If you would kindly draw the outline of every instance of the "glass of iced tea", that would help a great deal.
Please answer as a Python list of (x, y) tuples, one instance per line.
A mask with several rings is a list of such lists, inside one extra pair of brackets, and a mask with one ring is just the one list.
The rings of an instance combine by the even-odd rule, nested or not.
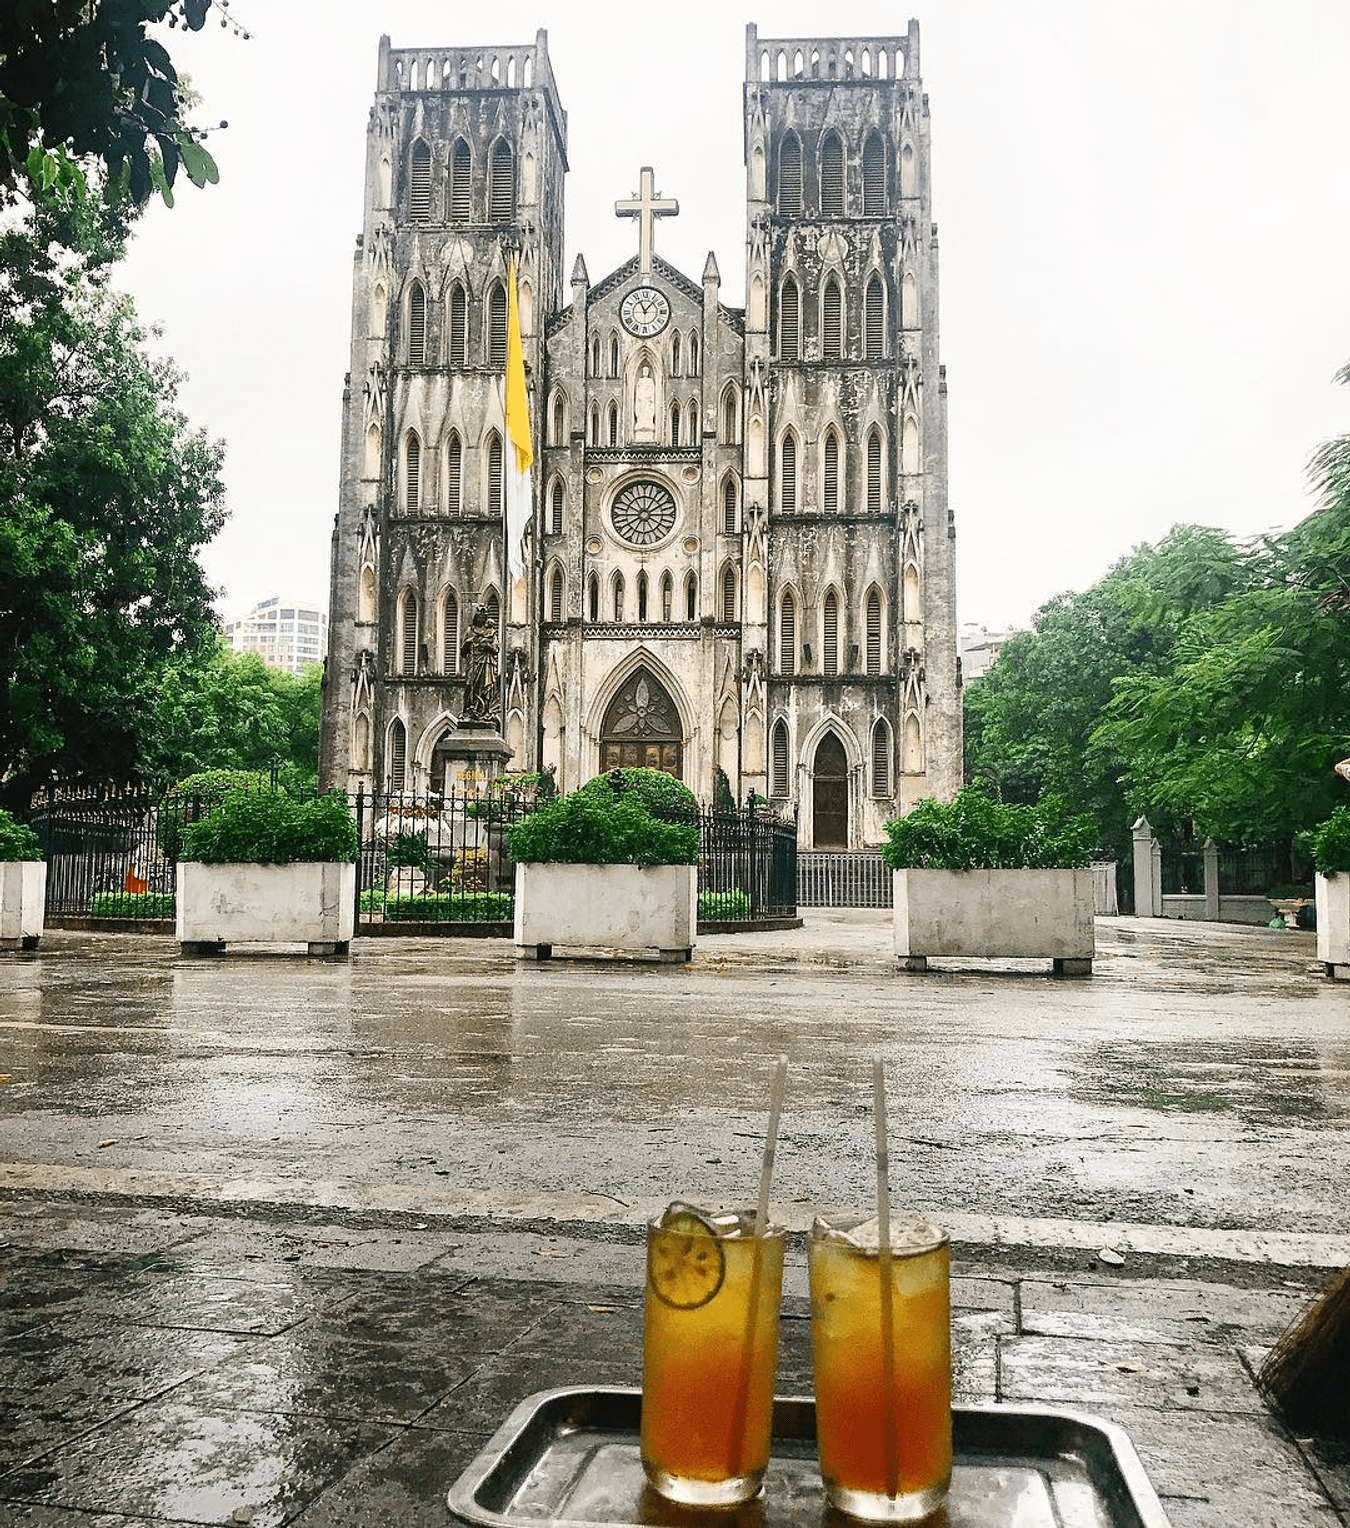
[(890, 1356), (886, 1354), (878, 1220), (857, 1216), (817, 1217), (808, 1243), (818, 1454), (829, 1503), (851, 1516), (875, 1521), (906, 1522), (922, 1520), (941, 1505), (949, 1489), (952, 1467), (950, 1321), (950, 1263), (948, 1237), (919, 1217), (897, 1214), (890, 1219)]
[(760, 1491), (770, 1452), (784, 1245), (783, 1231), (773, 1227), (756, 1237), (754, 1211), (713, 1213), (676, 1202), (648, 1227), (641, 1446), (643, 1467), (652, 1488), (672, 1501), (693, 1505), (730, 1505), (752, 1499)]

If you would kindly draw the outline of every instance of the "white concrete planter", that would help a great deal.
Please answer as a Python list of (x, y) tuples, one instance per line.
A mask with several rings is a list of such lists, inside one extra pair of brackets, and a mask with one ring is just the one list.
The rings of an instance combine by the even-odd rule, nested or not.
[(349, 862), (300, 862), (284, 865), (248, 863), (210, 864), (180, 861), (176, 871), (176, 934), (185, 953), (214, 953), (236, 942), (307, 943), (310, 954), (346, 954), (354, 929), (356, 864)]
[(547, 958), (560, 952), (679, 961), (690, 960), (696, 940), (697, 908), (697, 868), (691, 865), (641, 867), (629, 864), (607, 865), (536, 862), (516, 865), (514, 932), (517, 954), (525, 958)]
[(937, 956), (1050, 958), (1056, 975), (1090, 975), (1095, 948), (1093, 873), (1090, 868), (970, 870), (901, 869), (894, 872), (894, 936), (896, 952), (910, 970), (926, 970), (927, 958)]
[(44, 861), (0, 861), (0, 948), (36, 949), (44, 927), (47, 867)]
[(1350, 980), (1350, 872), (1337, 872), (1329, 874), (1318, 873), (1315, 878), (1316, 930), (1316, 958), (1324, 965), (1327, 976), (1341, 980)]

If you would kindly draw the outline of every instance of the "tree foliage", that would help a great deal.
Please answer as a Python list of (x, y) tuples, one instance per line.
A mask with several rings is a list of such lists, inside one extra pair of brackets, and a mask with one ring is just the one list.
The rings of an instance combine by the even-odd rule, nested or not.
[(120, 251), (86, 206), (36, 205), (0, 235), (0, 539), (0, 799), (20, 809), (47, 778), (129, 778), (142, 764), (143, 739), (164, 671), (180, 656), (210, 647), (214, 631), (210, 589), (197, 558), (223, 521), (222, 446), (189, 427), (175, 405), (180, 376), (169, 361), (150, 358), (131, 303), (110, 290), (108, 270)]

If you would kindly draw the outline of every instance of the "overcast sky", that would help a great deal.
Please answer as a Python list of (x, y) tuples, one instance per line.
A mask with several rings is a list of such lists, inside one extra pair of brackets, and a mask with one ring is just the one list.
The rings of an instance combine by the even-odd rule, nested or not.
[[(1093, 583), (1117, 557), (1182, 520), (1223, 526), (1242, 536), (1293, 523), (1312, 507), (1303, 470), (1317, 442), (1350, 429), (1350, 392), (1330, 380), (1350, 356), (1350, 201), (1345, 104), (1350, 64), (1350, 3), (1334, 0), (932, 0), (917, 11), (932, 124), (934, 215), (940, 229), (941, 349), (950, 387), (950, 496), (958, 533), (958, 617), (992, 627), (1025, 623), (1046, 598)], [(656, 250), (696, 281), (713, 249), (728, 304), (743, 303), (745, 227), (741, 111), (746, 21), (767, 37), (903, 34), (907, 11), (868, 0), (829, 6), (780, 1), (755, 13), (701, 0), (651, 12), (609, 0), (461, 7), (430, 0), (232, 0), (249, 42), (210, 24), (201, 36), (166, 38), (203, 99), (199, 120), (230, 122), (210, 139), (222, 182), (202, 192), (181, 181), (176, 208), (149, 211), (121, 277), (189, 379), (181, 400), (192, 418), (226, 440), (230, 522), (204, 559), (229, 613), (273, 592), (327, 600), (330, 533), (337, 502), (341, 390), (349, 359), (351, 258), (360, 223), (365, 134), (381, 32), (396, 46), (528, 43), (542, 25), (569, 123), (565, 271), (582, 252), (593, 284), (636, 251), (636, 222), (612, 214), (647, 163), (681, 214), (656, 225)]]

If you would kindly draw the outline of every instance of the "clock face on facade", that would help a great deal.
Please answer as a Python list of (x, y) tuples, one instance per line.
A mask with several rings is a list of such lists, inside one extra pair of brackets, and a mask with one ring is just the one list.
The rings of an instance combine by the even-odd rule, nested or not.
[(611, 518), (616, 533), (630, 545), (641, 547), (651, 546), (665, 539), (675, 526), (676, 504), (672, 494), (660, 482), (640, 481), (624, 486), (615, 497), (611, 511)]
[(666, 326), (670, 317), (670, 306), (664, 294), (657, 289), (649, 286), (639, 286), (630, 291), (623, 301), (620, 311), (620, 317), (626, 329), (635, 336), (649, 337), (658, 333)]

